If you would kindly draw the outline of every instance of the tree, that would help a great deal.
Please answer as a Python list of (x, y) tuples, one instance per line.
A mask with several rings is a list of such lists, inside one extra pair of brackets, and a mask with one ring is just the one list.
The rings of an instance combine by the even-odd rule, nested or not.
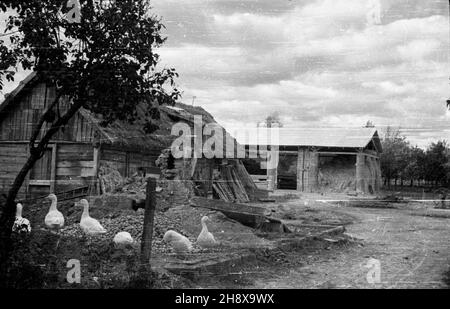
[(444, 184), (448, 182), (450, 178), (447, 178), (449, 172), (448, 167), (450, 151), (446, 141), (442, 140), (431, 144), (428, 148), (426, 152), (426, 175), (427, 180), (434, 181), (437, 186), (439, 183)]
[(375, 128), (375, 126), (372, 121), (368, 120), (365, 125), (364, 127), (367, 128)]
[(398, 177), (402, 180), (405, 176), (405, 171), (407, 164), (408, 166), (409, 150), (410, 146), (405, 136), (402, 136), (399, 129), (395, 129), (388, 127), (385, 134), (384, 138), (382, 140), (383, 153), (382, 153), (380, 158), (382, 173), (388, 186), (390, 186), (390, 181), (394, 178), (397, 182)]
[(424, 150), (416, 146), (410, 148), (409, 153), (408, 162), (405, 169), (404, 174), (405, 178), (410, 180), (410, 186), (413, 186), (415, 180), (419, 180), (424, 179), (425, 169), (425, 162), (426, 162)]
[(283, 124), (281, 120), (280, 116), (278, 112), (274, 112), (265, 118), (263, 122), (266, 127), (269, 128), (273, 127), (274, 124), (278, 125), (278, 127), (283, 127)]
[[(4, 264), (11, 248), (10, 235), (15, 213), (15, 198), (29, 171), (42, 156), (51, 138), (83, 107), (102, 117), (102, 124), (106, 125), (116, 120), (127, 121), (131, 123), (141, 120), (145, 131), (149, 133), (156, 128), (152, 120), (159, 117), (158, 106), (164, 104), (173, 104), (181, 96), (173, 80), (178, 76), (174, 69), (168, 68), (157, 69), (159, 57), (155, 50), (167, 40), (161, 34), (163, 25), (158, 17), (150, 14), (151, 8), (148, 0), (80, 0), (80, 22), (74, 22), (65, 15), (71, 8), (67, 8), (67, 1), (59, 0), (1, 0), (0, 9), (4, 12), (13, 12), (6, 22), (9, 42), (0, 41), (1, 62), (0, 71), (0, 79), (13, 80), (15, 70), (21, 68), (35, 70), (43, 81), (57, 89), (56, 98), (42, 114), (32, 134), (29, 144), (29, 157), (17, 176), (10, 189), (0, 219), (0, 231), (2, 239), (0, 251), (1, 257), (0, 263)], [(61, 114), (60, 110), (61, 98), (65, 98), (71, 101), (68, 110)], [(136, 111), (137, 104), (145, 106), (145, 116), (140, 116)], [(42, 138), (38, 140), (39, 133), (43, 130)], [(46, 131), (46, 123), (51, 124)]]

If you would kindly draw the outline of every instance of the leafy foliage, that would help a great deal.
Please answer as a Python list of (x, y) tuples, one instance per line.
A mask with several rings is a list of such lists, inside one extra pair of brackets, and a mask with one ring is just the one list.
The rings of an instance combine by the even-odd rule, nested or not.
[(283, 127), (283, 124), (281, 120), (280, 114), (277, 112), (273, 112), (264, 119), (263, 123), (266, 127), (270, 128), (271, 127)]
[(424, 180), (437, 182), (443, 184), (447, 184), (450, 180), (450, 150), (446, 141), (440, 141), (430, 144), (426, 151), (416, 146), (412, 146), (405, 137), (401, 135), (399, 129), (388, 128), (382, 141), (383, 151), (381, 155), (381, 165), (383, 176), (388, 181), (392, 179), (411, 180)]
[[(159, 17), (151, 14), (150, 0), (79, 0), (79, 6), (66, 7), (76, 1), (58, 0), (1, 0), (0, 11), (8, 16), (6, 23), (6, 34), (1, 36), (0, 45), (0, 80), (13, 81), (15, 72), (21, 69), (36, 71), (40, 79), (56, 89), (55, 101), (50, 102), (34, 126), (29, 143), (29, 156), (11, 185), (5, 204), (1, 209), (0, 224), (0, 236), (3, 240), (0, 244), (0, 278), (6, 271), (7, 261), (13, 247), (11, 240), (11, 230), (14, 220), (16, 196), (26, 177), (35, 164), (43, 155), (52, 137), (67, 124), (80, 108), (85, 108), (102, 117), (104, 126), (120, 119), (132, 123), (139, 120), (143, 130), (149, 133), (157, 128), (152, 120), (158, 117), (158, 106), (164, 104), (174, 104), (180, 96), (180, 91), (176, 88), (175, 79), (178, 75), (173, 68), (158, 68), (159, 56), (155, 51), (167, 40), (161, 33), (163, 26)], [(67, 16), (74, 9), (79, 10), (80, 19), (75, 21)], [(67, 98), (70, 103), (67, 109), (62, 108), (60, 98)], [(0, 92), (4, 85), (1, 81)]]
[(381, 155), (381, 162), (383, 177), (387, 179), (399, 178), (406, 168), (408, 164), (409, 148), (410, 146), (405, 137), (400, 134), (399, 130), (395, 130), (389, 127), (388, 127), (386, 131), (384, 139), (382, 140), (383, 152)]
[[(150, 14), (151, 8), (148, 0), (114, 0), (104, 1), (80, 0), (81, 19), (79, 23), (70, 21), (65, 14), (69, 11), (66, 0), (30, 0), (22, 1), (10, 0), (2, 2), (0, 9), (6, 12), (15, 12), (9, 16), (6, 26), (9, 42), (0, 41), (1, 60), (0, 76), (12, 81), (14, 77), (14, 70), (20, 66), (24, 69), (32, 69), (39, 72), (44, 80), (51, 85), (57, 85), (59, 95), (68, 97), (76, 105), (103, 116), (103, 124), (109, 124), (117, 119), (133, 122), (141, 118), (146, 122), (145, 128), (155, 129), (150, 120), (159, 114), (154, 110), (161, 104), (173, 104), (181, 96), (173, 80), (178, 76), (173, 68), (156, 69), (159, 59), (155, 49), (161, 46), (166, 40), (161, 34), (163, 25), (158, 17)], [(137, 113), (137, 106), (142, 104), (146, 111), (143, 116)]]

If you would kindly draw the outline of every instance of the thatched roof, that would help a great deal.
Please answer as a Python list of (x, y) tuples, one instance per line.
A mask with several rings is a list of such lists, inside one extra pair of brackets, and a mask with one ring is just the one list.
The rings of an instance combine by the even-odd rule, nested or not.
[[(158, 150), (169, 147), (176, 136), (171, 135), (172, 126), (176, 123), (181, 121), (193, 125), (194, 121), (194, 115), (199, 115), (203, 116), (203, 123), (217, 123), (212, 115), (199, 106), (190, 106), (182, 103), (178, 103), (174, 106), (160, 106), (160, 119), (153, 121), (159, 128), (154, 132), (150, 134), (146, 134), (143, 129), (144, 125), (143, 121), (137, 121), (133, 124), (123, 121), (117, 121), (105, 127), (101, 126), (102, 117), (82, 108), (77, 115), (87, 120), (87, 123), (93, 127), (94, 131), (93, 135), (84, 137), (82, 142), (96, 142), (114, 145), (121, 147), (146, 150)], [(19, 86), (9, 94), (5, 96), (5, 100), (0, 105), (0, 115), (8, 115), (8, 108), (20, 101), (21, 97), (29, 91), (42, 80), (40, 75), (36, 72), (32, 72), (30, 75), (20, 82)], [(138, 114), (144, 115), (145, 111), (143, 106), (138, 107)]]
[[(151, 149), (161, 149), (170, 147), (171, 143), (178, 137), (171, 135), (172, 126), (179, 121), (183, 122), (193, 126), (195, 115), (201, 115), (204, 123), (216, 123), (213, 117), (201, 107), (195, 107), (186, 105), (178, 102), (175, 106), (160, 106), (160, 118), (153, 121), (159, 128), (151, 134), (145, 133), (143, 129), (143, 123), (138, 121), (133, 124), (123, 121), (117, 121), (105, 127), (101, 126), (101, 119), (85, 109), (80, 110), (81, 115), (87, 119), (92, 123), (102, 136), (101, 142), (114, 145), (121, 146), (128, 148)], [(142, 109), (139, 113), (143, 113)]]

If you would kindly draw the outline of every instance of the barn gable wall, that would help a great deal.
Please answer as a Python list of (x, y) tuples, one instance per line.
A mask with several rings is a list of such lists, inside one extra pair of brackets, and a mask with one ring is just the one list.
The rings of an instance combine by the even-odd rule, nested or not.
[[(37, 84), (24, 88), (20, 94), (15, 97), (16, 101), (0, 113), (0, 141), (26, 141), (30, 139), (34, 128), (43, 112), (45, 111), (55, 98), (55, 91), (54, 87), (49, 87), (42, 83)], [(52, 139), (58, 141), (85, 142), (93, 142), (96, 135), (95, 128), (78, 112), (69, 122), (64, 129), (59, 131)], [(68, 102), (67, 98), (61, 98), (63, 103), (61, 107), (60, 113), (64, 113), (67, 110)], [(46, 123), (47, 127), (42, 129), (39, 139), (50, 125)]]
[[(4, 143), (0, 143), (0, 193), (7, 193), (11, 184), (14, 180), (20, 170), (25, 163), (28, 157), (27, 144)], [(26, 191), (25, 192), (25, 187), (22, 187), (19, 193), (19, 196), (24, 196)]]

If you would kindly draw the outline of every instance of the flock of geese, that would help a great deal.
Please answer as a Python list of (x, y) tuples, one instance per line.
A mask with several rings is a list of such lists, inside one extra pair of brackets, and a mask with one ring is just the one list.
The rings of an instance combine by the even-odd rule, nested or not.
[[(86, 199), (82, 199), (74, 205), (84, 207), (79, 224), (81, 229), (85, 235), (95, 236), (107, 233), (107, 231), (100, 223), (97, 219), (92, 218), (89, 213), (89, 204)], [(47, 197), (51, 202), (49, 210), (44, 220), (45, 226), (53, 233), (57, 233), (65, 226), (65, 220), (64, 216), (58, 209), (57, 205), (58, 203), (56, 195), (51, 194)], [(169, 230), (164, 234), (163, 241), (171, 245), (174, 252), (178, 255), (183, 255), (193, 251), (193, 244), (188, 238), (173, 230)], [(202, 229), (195, 244), (203, 248), (210, 248), (219, 246), (219, 242), (215, 240), (214, 235), (208, 230), (207, 223), (211, 220), (205, 215), (201, 220)], [(22, 217), (23, 205), (19, 203), (16, 206), (16, 216), (12, 231), (18, 234), (26, 234), (31, 233), (31, 225), (29, 220)], [(134, 244), (134, 240), (129, 232), (119, 232), (114, 236), (113, 241), (117, 248), (122, 248)]]

